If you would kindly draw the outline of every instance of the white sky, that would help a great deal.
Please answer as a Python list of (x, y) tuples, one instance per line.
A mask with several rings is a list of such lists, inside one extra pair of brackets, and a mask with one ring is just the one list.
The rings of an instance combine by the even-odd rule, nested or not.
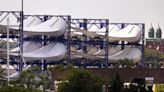
[[(155, 29), (157, 28), (158, 21), (163, 31), (164, 29), (164, 0), (24, 0), (24, 10), (25, 14), (44, 14), (63, 15), (71, 15), (73, 19), (74, 18), (105, 18), (109, 19), (110, 22), (134, 22), (145, 23), (146, 25), (146, 30), (145, 30), (147, 33), (149, 26), (150, 28), (151, 21)], [(21, 0), (0, 0), (0, 11), (9, 10), (21, 10)], [(164, 31), (163, 33), (163, 39), (164, 37)]]

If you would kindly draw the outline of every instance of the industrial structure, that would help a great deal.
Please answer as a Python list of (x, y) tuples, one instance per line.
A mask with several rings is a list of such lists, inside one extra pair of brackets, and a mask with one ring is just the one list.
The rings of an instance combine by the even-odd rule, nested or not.
[(107, 68), (113, 64), (118, 62), (121, 60), (127, 59), (132, 60), (132, 62), (136, 64), (138, 63), (144, 66), (143, 58), (144, 56), (144, 35), (145, 25), (142, 23), (110, 23), (108, 19), (88, 19), (86, 18), (82, 19), (72, 18), (68, 15), (24, 15), (22, 11), (0, 11), (0, 20), (1, 42), (1, 59), (0, 64), (3, 66), (13, 66), (16, 70), (21, 71), (28, 65), (39, 65), (44, 71), (47, 67), (51, 65), (62, 64), (66, 65), (66, 66), (70, 64), (79, 67), (97, 67), (102, 68), (106, 67)]

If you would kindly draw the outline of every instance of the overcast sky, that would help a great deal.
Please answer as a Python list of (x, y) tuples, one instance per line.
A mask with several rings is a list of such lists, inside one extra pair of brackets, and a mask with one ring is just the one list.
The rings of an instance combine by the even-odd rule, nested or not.
[[(74, 18), (108, 18), (110, 22), (134, 22), (145, 23), (146, 25), (146, 33), (151, 23), (151, 21), (155, 29), (157, 28), (158, 21), (163, 31), (164, 29), (164, 0), (24, 0), (24, 13), (27, 14), (42, 14), (65, 15), (70, 15)], [(21, 10), (21, 0), (0, 0), (0, 11), (9, 10)], [(163, 33), (163, 39), (164, 37), (164, 31)]]

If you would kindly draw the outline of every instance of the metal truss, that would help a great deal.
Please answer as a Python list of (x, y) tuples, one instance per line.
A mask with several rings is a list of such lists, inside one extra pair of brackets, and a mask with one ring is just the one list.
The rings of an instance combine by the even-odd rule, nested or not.
[[(71, 16), (67, 15), (24, 15), (22, 11), (0, 11), (0, 23), (6, 18), (10, 15), (10, 16), (12, 15), (18, 23), (20, 25), (9, 25), (13, 27), (18, 27), (19, 29), (19, 31), (15, 33), (10, 34), (10, 40), (12, 37), (12, 39), (16, 38), (19, 39), (18, 45), (21, 49), (21, 51), (23, 51), (23, 45), (24, 41), (28, 41), (32, 40), (33, 41), (42, 43), (42, 45), (46, 45), (48, 41), (49, 42), (62, 42), (67, 45), (67, 43), (68, 43), (67, 38), (69, 38), (69, 33), (67, 33), (66, 39), (64, 35), (60, 37), (52, 37), (40, 36), (28, 37), (24, 37), (23, 34), (23, 20), (28, 18), (30, 16), (34, 16), (38, 18), (42, 21), (44, 22), (45, 21), (53, 17), (59, 17), (63, 19), (67, 22), (68, 26), (68, 30), (69, 30), (70, 30)], [(24, 52), (20, 52), (20, 54), (19, 58), (17, 57), (11, 59), (10, 61), (10, 65), (16, 65), (18, 66), (16, 70), (21, 71), (22, 71), (23, 67), (25, 62), (24, 63), (22, 56), (20, 56), (24, 54), (22, 53)], [(46, 70), (47, 65), (52, 64), (50, 65), (55, 64), (57, 63), (52, 61), (50, 62), (43, 61), (43, 62), (38, 61), (36, 62), (37, 61), (31, 62), (33, 63), (27, 61), (26, 63), (27, 65), (31, 64), (38, 65), (42, 65)], [(1, 64), (6, 64), (6, 60), (2, 58), (0, 61)], [(0, 37), (2, 39), (7, 37), (6, 33), (2, 33), (2, 35)], [(67, 47), (68, 52), (69, 50), (68, 45)], [(68, 31), (66, 31), (68, 32), (70, 31)]]
[[(69, 40), (67, 40), (69, 37), (69, 33), (71, 20), (71, 16), (67, 15), (24, 15), (25, 18), (28, 18), (30, 16), (36, 17), (43, 21), (43, 22), (52, 18), (53, 17), (59, 17), (66, 21), (68, 25), (68, 29), (66, 30), (68, 30), (65, 37), (65, 35), (63, 35), (59, 37), (53, 37), (41, 36), (27, 37), (23, 39), (26, 41), (30, 41), (30, 40), (38, 42), (41, 42), (43, 46), (44, 45), (45, 45), (49, 42), (61, 42), (67, 45), (67, 53), (69, 52), (69, 48), (68, 44)], [(32, 62), (27, 62), (27, 64), (37, 65), (41, 65), (45, 71), (46, 67), (47, 69), (47, 65), (52, 65), (56, 64), (56, 61), (50, 61), (48, 62), (44, 60), (40, 61), (35, 62), (37, 61), (35, 61), (31, 63)], [(64, 64), (66, 64), (69, 62), (64, 62)], [(60, 62), (61, 64), (61, 61)]]
[[(61, 42), (67, 45), (67, 56), (64, 60), (60, 61), (52, 61), (46, 62), (45, 60), (41, 61), (40, 61), (26, 62), (27, 65), (37, 65), (41, 66), (45, 69), (48, 67), (46, 66), (57, 64), (63, 64), (65, 65), (72, 64), (76, 66), (85, 67), (89, 66), (108, 67), (110, 61), (108, 61), (108, 57), (109, 55), (108, 50), (109, 45), (121, 46), (121, 47), (123, 50), (125, 46), (127, 46), (131, 45), (139, 47), (142, 51), (142, 64), (144, 65), (143, 59), (144, 57), (144, 38), (145, 24), (141, 23), (109, 23), (109, 20), (107, 19), (71, 19), (71, 16), (67, 15), (24, 15), (22, 11), (0, 11), (0, 23), (6, 18), (10, 15), (11, 16), (12, 15), (15, 19), (16, 23), (17, 21), (19, 25), (10, 25), (13, 26), (17, 26), (19, 27), (19, 31), (14, 33), (11, 33), (9, 37), (11, 38), (9, 39), (19, 39), (18, 41), (18, 45), (21, 49), (21, 51), (23, 51), (23, 45), (24, 41), (28, 41), (32, 40), (33, 41), (42, 43), (42, 45), (45, 45), (49, 43), (47, 42)], [(68, 29), (66, 34), (60, 37), (50, 37), (44, 36), (24, 37), (23, 34), (23, 20), (29, 17), (30, 16), (34, 16), (38, 18), (44, 22), (45, 21), (53, 17), (58, 17), (62, 18), (66, 21), (68, 25)], [(118, 26), (121, 29), (127, 26), (128, 25), (137, 25), (142, 28), (141, 38), (139, 42), (135, 42), (131, 43), (123, 41), (119, 42), (109, 42), (108, 35), (109, 24), (113, 24)], [(105, 54), (104, 59), (100, 59), (95, 61), (88, 59), (84, 57), (82, 58), (78, 58), (74, 60), (71, 59), (71, 50), (70, 50), (72, 46), (74, 46), (78, 49), (82, 49), (84, 52), (85, 55), (88, 51), (88, 46), (99, 46), (100, 48), (105, 50)], [(96, 37), (91, 37), (86, 35), (72, 36), (71, 30), (71, 26), (74, 27), (79, 28), (85, 30), (83, 31), (88, 30), (94, 26), (95, 26), (99, 29), (104, 28), (106, 29), (105, 34), (106, 35), (102, 38)], [(10, 65), (18, 65), (17, 70), (21, 71), (24, 65), (24, 63), (21, 55), (24, 53), (22, 52), (20, 52), (20, 56), (16, 58), (12, 58), (10, 62)], [(3, 58), (1, 58), (0, 63), (1, 64), (6, 64), (6, 60)], [(2, 33), (2, 34), (0, 37), (2, 39), (7, 37), (6, 33)]]
[[(83, 29), (85, 30), (83, 31), (88, 30), (94, 26), (95, 26), (99, 29), (104, 28), (106, 29), (105, 35), (106, 34), (103, 38), (104, 39), (102, 39), (95, 37), (90, 37), (86, 35), (77, 36), (69, 38), (71, 39), (70, 45), (71, 43), (71, 46), (70, 47), (75, 45), (79, 45), (79, 48), (77, 49), (82, 49), (84, 52), (85, 55), (88, 51), (87, 52), (87, 47), (93, 45), (91, 46), (95, 46), (99, 45), (99, 46), (108, 50), (108, 43), (107, 45), (108, 39), (107, 35), (108, 33), (108, 28), (109, 20), (107, 19), (71, 19), (71, 26), (82, 29)], [(91, 62), (92, 62), (91, 60), (87, 59), (84, 57), (80, 59), (78, 58), (77, 57), (76, 62), (81, 62), (79, 63), (75, 63), (77, 64), (81, 64), (83, 65), (79, 65), (83, 67)], [(107, 66), (108, 64), (108, 52), (106, 52), (104, 59), (105, 62), (100, 62), (103, 63), (104, 66)], [(71, 55), (71, 52), (70, 53)]]
[[(9, 27), (18, 27), (19, 29), (19, 31), (14, 32), (10, 32), (9, 34), (9, 38), (12, 39), (18, 39), (17, 45), (18, 44), (21, 48), (21, 50), (23, 50), (23, 46), (22, 46), (21, 42), (23, 42), (22, 35), (23, 37), (23, 29), (22, 31), (23, 27), (23, 22), (22, 24), (23, 18), (23, 12), (21, 11), (0, 11), (0, 23), (4, 22), (5, 20), (5, 19), (9, 18), (13, 18), (11, 19), (14, 20), (16, 24), (10, 24)], [(16, 62), (12, 60), (10, 60), (10, 64), (12, 65), (16, 65), (18, 66), (19, 64), (19, 67), (17, 67), (17, 70), (20, 70), (21, 72), (22, 68), (22, 59), (21, 55), (23, 54), (20, 54), (19, 59), (18, 57)], [(0, 38), (3, 39), (7, 37), (7, 33), (6, 32), (2, 32), (2, 31), (1, 29), (1, 34)], [(6, 59), (2, 58), (0, 63), (2, 64), (6, 64), (7, 63)], [(22, 53), (21, 51), (20, 53)]]
[(124, 49), (125, 46), (135, 46), (141, 49), (142, 53), (141, 66), (144, 67), (145, 67), (144, 60), (144, 46), (145, 40), (144, 42), (145, 34), (145, 24), (143, 23), (109, 23), (112, 25), (116, 25), (121, 29), (129, 25), (136, 25), (140, 27), (142, 29), (141, 36), (140, 40), (137, 42), (127, 42), (123, 41), (119, 42), (115, 42), (114, 43), (112, 42), (107, 43), (110, 45), (117, 45), (121, 46), (121, 49)]
[[(108, 39), (108, 37), (105, 38), (108, 40), (103, 41), (105, 40), (101, 38), (93, 38), (88, 40), (88, 37), (84, 35), (80, 36), (73, 37), (71, 41), (71, 45), (81, 45), (81, 49), (82, 47), (84, 51), (85, 51), (87, 46), (92, 45), (97, 46), (95, 45), (99, 45), (103, 48), (102, 49), (105, 49), (105, 51), (107, 51), (105, 55), (105, 58), (106, 64), (104, 65), (108, 66), (110, 62), (110, 60), (108, 63), (108, 46), (110, 45), (121, 46), (121, 49), (124, 49), (125, 46), (135, 46), (141, 49), (142, 53), (142, 57), (141, 61), (143, 68), (144, 66), (144, 61), (143, 63), (144, 55), (144, 42), (145, 24), (143, 23), (109, 23), (107, 22), (106, 26), (111, 25), (116, 25), (121, 29), (129, 25), (138, 25), (142, 30), (141, 35), (141, 39), (137, 42), (129, 42), (123, 41), (109, 42)], [(87, 19), (72, 19), (71, 21), (71, 25), (75, 26), (75, 27), (88, 30), (93, 25), (96, 25), (101, 24), (97, 27), (102, 28), (102, 25), (105, 25), (105, 23), (103, 23), (100, 19), (96, 20), (97, 19), (93, 20), (95, 19), (91, 20), (90, 18), (88, 23)], [(87, 60), (87, 61), (91, 61), (91, 62), (87, 63), (89, 64), (84, 64), (84, 62), (80, 63), (77, 63), (79, 62), (83, 60), (84, 59), (75, 59), (80, 61), (76, 61), (76, 66), (77, 64), (81, 66), (83, 66), (80, 64), (87, 65), (95, 65), (90, 63), (92, 63), (92, 61), (91, 60)], [(96, 64), (99, 64), (99, 68), (101, 66), (102, 68), (102, 66), (104, 67), (103, 63), (101, 61), (101, 59), (99, 63)], [(106, 48), (104, 48), (101, 46), (105, 45), (103, 44), (106, 43)], [(93, 24), (89, 26), (87, 25), (91, 24)], [(92, 21), (91, 23), (89, 22)], [(97, 22), (98, 20), (98, 24)], [(108, 30), (108, 27), (107, 28)]]

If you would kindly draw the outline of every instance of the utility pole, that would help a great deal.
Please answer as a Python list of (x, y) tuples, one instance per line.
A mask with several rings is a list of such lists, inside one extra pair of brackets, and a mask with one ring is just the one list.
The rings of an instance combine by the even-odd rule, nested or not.
[(8, 67), (7, 72), (7, 77), (8, 75), (7, 80), (9, 86), (10, 77), (9, 79), (9, 70), (10, 72), (9, 67), (9, 18), (7, 18), (7, 69)]
[(19, 43), (20, 47), (20, 56), (19, 67), (20, 73), (23, 69), (23, 20), (24, 16), (23, 7), (23, 0), (21, 2), (21, 8), (20, 21), (20, 45)]

